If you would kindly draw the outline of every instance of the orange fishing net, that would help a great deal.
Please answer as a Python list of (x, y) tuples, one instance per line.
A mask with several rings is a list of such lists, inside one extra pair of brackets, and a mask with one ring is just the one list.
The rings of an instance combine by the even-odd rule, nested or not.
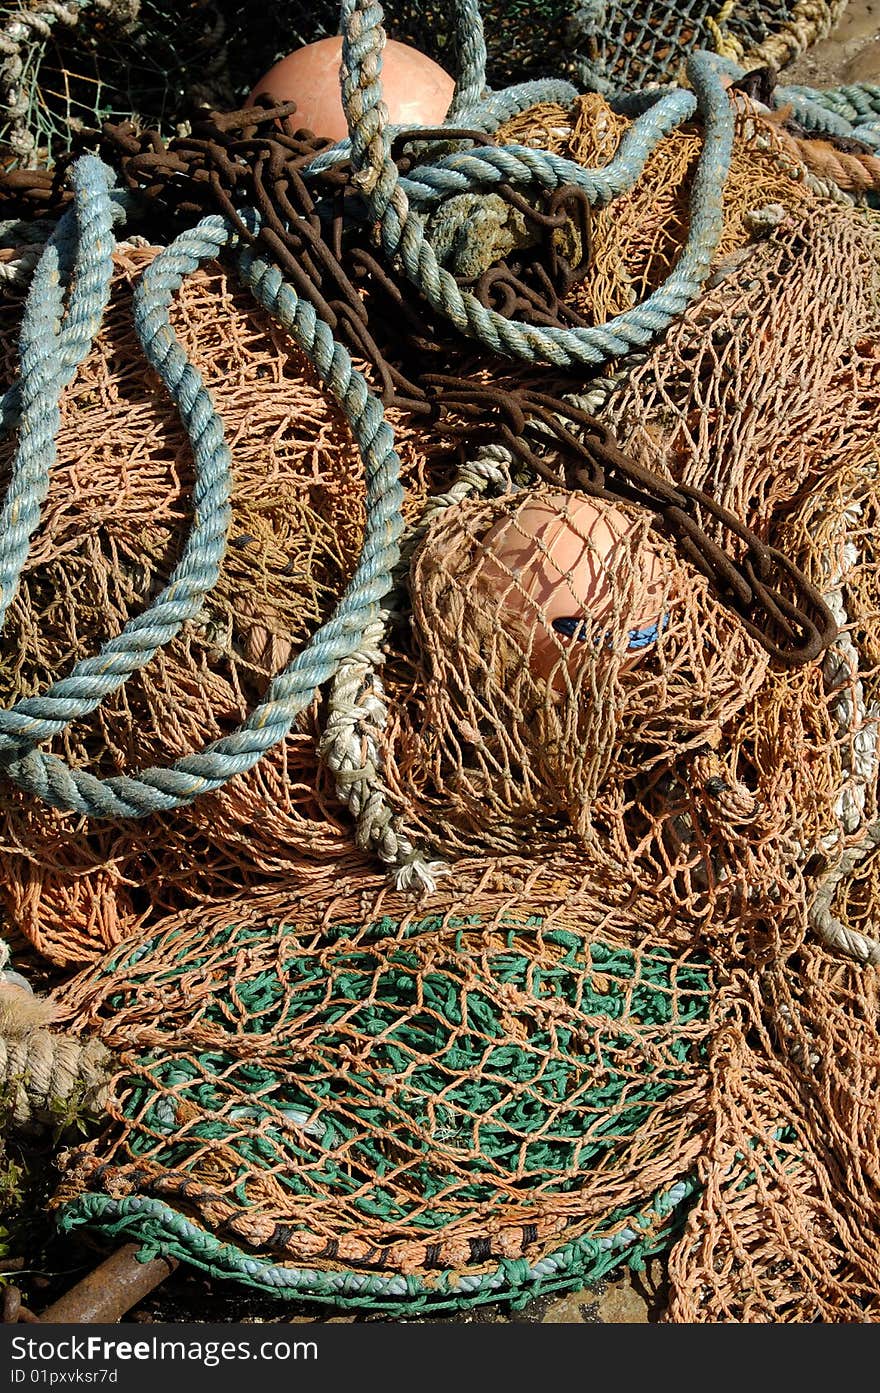
[[(2, 789), (2, 897), (13, 928), (59, 966), (85, 965), (57, 995), (63, 1020), (109, 1043), (120, 1059), (106, 1130), (71, 1156), (61, 1190), (62, 1222), (142, 1235), (213, 1270), (260, 1283), (261, 1263), (276, 1263), (312, 1295), (401, 1310), (552, 1289), (671, 1244), (672, 1320), (876, 1320), (880, 1314), (877, 968), (841, 956), (842, 939), (876, 935), (878, 646), (880, 224), (875, 214), (824, 202), (754, 143), (745, 119), (739, 128), (721, 252), (706, 292), (610, 396), (606, 418), (623, 446), (663, 477), (705, 489), (803, 569), (832, 606), (842, 634), (819, 662), (780, 671), (652, 518), (629, 504), (588, 514), (569, 492), (512, 478), (426, 513), (429, 496), (447, 488), (465, 453), (412, 420), (392, 416), (404, 465), (408, 523), (420, 526), (380, 673), (390, 721), (363, 756), (381, 770), (386, 800), (447, 874), (417, 902), (386, 884), (316, 754), (328, 698), (256, 770), (191, 808), (141, 824), (85, 827)], [(204, 616), (64, 743), (65, 755), (102, 773), (170, 759), (229, 730), (331, 606), (355, 560), (362, 519), (362, 471), (345, 429), (298, 357), (214, 266), (186, 282), (175, 321), (228, 426), (236, 488), (229, 554)], [(122, 254), (114, 304), (97, 347), (66, 399), (64, 432), (42, 531), (9, 620), (11, 661), (0, 672), (3, 701), (39, 689), (142, 606), (171, 567), (187, 513), (186, 439), (137, 353), (125, 313), (130, 280), (150, 250)], [(679, 243), (697, 140), (684, 128), (660, 143), (635, 191), (593, 219), (594, 268), (574, 293), (580, 312), (600, 321), (663, 280)], [(533, 116), (540, 140), (591, 164), (607, 159), (624, 124), (599, 98)], [(10, 375), (15, 309), (3, 323)], [(500, 138), (529, 135), (521, 117)]]

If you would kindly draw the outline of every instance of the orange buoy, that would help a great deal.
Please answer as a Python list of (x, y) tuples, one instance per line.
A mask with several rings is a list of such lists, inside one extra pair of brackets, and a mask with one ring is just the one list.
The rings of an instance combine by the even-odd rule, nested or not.
[[(490, 587), (499, 597), (500, 610), (518, 635), (527, 635), (529, 663), (535, 674), (547, 678), (560, 661), (560, 646), (571, 646), (574, 654), (579, 637), (598, 642), (602, 626), (612, 620), (616, 592), (621, 591), (613, 576), (619, 564), (631, 565), (635, 574), (627, 580), (632, 603), (627, 625), (630, 637), (626, 662), (631, 663), (656, 639), (667, 575), (662, 556), (648, 541), (633, 541), (639, 524), (615, 505), (574, 493), (539, 496), (524, 503), (510, 516), (493, 525), (483, 540), (484, 553), (477, 571), (482, 588)], [(565, 687), (561, 672), (554, 686)]]
[[(340, 92), (341, 35), (320, 40), (295, 51), (275, 64), (258, 82), (246, 101), (251, 106), (258, 95), (266, 93), (278, 101), (296, 101), (296, 124), (318, 135), (338, 142), (348, 135)], [(455, 86), (453, 78), (439, 65), (415, 48), (396, 41), (388, 41), (382, 55), (381, 83), (390, 121), (395, 124), (436, 126), (443, 122), (451, 103)]]

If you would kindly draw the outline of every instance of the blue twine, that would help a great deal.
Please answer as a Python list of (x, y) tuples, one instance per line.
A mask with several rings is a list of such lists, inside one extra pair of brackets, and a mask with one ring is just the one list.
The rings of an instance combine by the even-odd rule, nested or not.
[[(615, 100), (636, 117), (609, 165), (588, 170), (563, 157), (517, 145), (436, 151), (402, 177), (390, 157), (391, 136), (381, 88), (382, 10), (373, 0), (343, 0), (343, 98), (350, 138), (313, 160), (308, 175), (350, 158), (382, 247), (429, 303), (465, 333), (499, 354), (563, 367), (596, 366), (652, 342), (684, 311), (702, 289), (721, 235), (723, 188), (732, 150), (733, 117), (720, 75), (741, 76), (742, 69), (717, 55), (695, 52), (686, 67), (692, 91), (672, 88)], [(217, 216), (179, 236), (145, 271), (134, 298), (135, 325), (144, 351), (176, 403), (192, 444), (195, 462), (192, 524), (174, 573), (160, 595), (92, 658), (84, 659), (45, 692), (0, 711), (0, 760), (9, 778), (54, 807), (98, 817), (142, 816), (183, 805), (250, 768), (279, 740), (342, 660), (355, 652), (388, 589), (402, 527), (399, 464), (382, 408), (326, 324), (252, 248), (238, 249), (239, 270), (259, 302), (275, 315), (308, 357), (348, 418), (367, 470), (367, 526), (359, 564), (335, 612), (271, 685), (267, 698), (235, 733), (169, 767), (102, 781), (35, 748), (99, 706), (196, 615), (220, 571), (230, 513), (230, 456), (211, 396), (171, 331), (168, 310), (183, 277), (225, 246), (238, 248), (238, 234)], [(644, 303), (595, 328), (552, 329), (511, 321), (482, 305), (439, 264), (420, 215), (447, 197), (508, 182), (527, 189), (548, 190), (569, 182), (584, 190), (593, 206), (604, 206), (634, 186), (657, 143), (697, 111), (704, 120), (704, 142), (692, 189), (690, 229), (679, 262), (663, 284)], [(20, 431), (0, 517), (0, 627), (15, 595), (54, 466), (61, 394), (93, 343), (109, 296), (115, 223), (125, 216), (129, 195), (111, 188), (112, 174), (97, 158), (85, 155), (72, 166), (73, 206), (62, 218), (42, 253), (25, 306), (20, 339), (21, 377), (0, 399), (0, 429)], [(485, 44), (477, 0), (458, 0), (455, 13), (458, 76), (447, 123), (490, 130), (537, 100), (571, 101), (576, 91), (567, 83), (551, 79), (490, 92), (485, 81)], [(776, 103), (790, 102), (807, 129), (842, 134), (861, 132), (880, 150), (880, 87), (862, 83), (821, 93), (805, 87), (778, 88)], [(658, 626), (630, 632), (630, 648), (656, 641)], [(257, 231), (257, 215), (245, 210), (243, 220)]]

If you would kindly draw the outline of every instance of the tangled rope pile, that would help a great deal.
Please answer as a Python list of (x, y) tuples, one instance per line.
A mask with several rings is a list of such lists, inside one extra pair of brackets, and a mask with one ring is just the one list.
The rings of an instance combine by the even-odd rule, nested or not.
[[(259, 301), (279, 317), (344, 409), (368, 466), (367, 532), (358, 568), (334, 618), (274, 682), (266, 700), (237, 733), (172, 767), (101, 782), (33, 748), (92, 711), (197, 613), (206, 591), (215, 583), (228, 520), (229, 462), (221, 425), (182, 352), (168, 341), (167, 306), (182, 277), (228, 242), (258, 232), (289, 271), (303, 259), (305, 233), (289, 234), (267, 197), (261, 166), (267, 161), (276, 201), (291, 220), (290, 183), (299, 195), (298, 227), (312, 227), (307, 244), (345, 297), (347, 337), (364, 347), (363, 312), (338, 259), (325, 255), (318, 216), (299, 172), (327, 167), (339, 148), (310, 159), (301, 142), (264, 141), (253, 180), (263, 206), (244, 214), (220, 191), (226, 217), (210, 216), (178, 238), (147, 272), (135, 302), (135, 322), (141, 343), (178, 405), (192, 440), (196, 462), (195, 519), (188, 545), (166, 591), (94, 660), (87, 660), (40, 698), (29, 698), (3, 715), (4, 769), (19, 786), (59, 809), (105, 817), (138, 816), (172, 809), (244, 772), (285, 734), (341, 660), (358, 650), (389, 585), (401, 528), (396, 458), (378, 408), (342, 347), (329, 338), (340, 317), (322, 292), (321, 279), (308, 256), (297, 276), (299, 288), (283, 284), (280, 273), (246, 246), (239, 258), (240, 271)], [(565, 160), (512, 146), (441, 157), (432, 168), (416, 166), (403, 180), (393, 159), (377, 79), (384, 34), (377, 5), (344, 8), (343, 101), (350, 125), (353, 183), (366, 198), (366, 215), (377, 225), (383, 252), (401, 267), (434, 310), (494, 351), (563, 368), (599, 363), (648, 342), (665, 328), (702, 286), (721, 231), (720, 192), (732, 142), (733, 121), (726, 95), (708, 58), (694, 57), (689, 72), (705, 116), (705, 144), (692, 195), (692, 230), (677, 268), (645, 304), (597, 328), (521, 326), (476, 300), (439, 264), (420, 218), (411, 210), (407, 186), (430, 200), (499, 178), (558, 189), (563, 178), (601, 205), (635, 180), (654, 141), (692, 111), (693, 99), (684, 92), (661, 98), (634, 126), (613, 164), (596, 176)], [(89, 325), (79, 347), (90, 341), (107, 299), (111, 205), (104, 169), (85, 157), (74, 185), (78, 219), (67, 212), (36, 271), (22, 327), (21, 440), (5, 510), (1, 616), (12, 599), (48, 482), (61, 391), (72, 352), (61, 322), (61, 277), (66, 273), (86, 303), (83, 312), (72, 299), (67, 318), (74, 324), (82, 312)], [(195, 195), (208, 188), (216, 202), (217, 180), (205, 179), (205, 140), (144, 160), (138, 148), (126, 171), (130, 187), (186, 175), (185, 188)], [(461, 9), (462, 67), (451, 114), (468, 112), (484, 87), (485, 51), (479, 17), (467, 3)], [(695, 548), (691, 521), (689, 558), (712, 557), (712, 573), (746, 605), (771, 556), (755, 538), (750, 581), (734, 582), (735, 571), (705, 534)], [(820, 625), (796, 655), (799, 662), (812, 659), (833, 637), (833, 622), (816, 591), (806, 588)], [(235, 193), (256, 151), (247, 140), (232, 160), (211, 149)], [(78, 232), (79, 261), (63, 268), (55, 247)], [(667, 490), (663, 515), (683, 518), (681, 496)], [(771, 608), (775, 618), (800, 613), (778, 594)], [(591, 485), (608, 494), (601, 470)], [(196, 155), (194, 167), (180, 159), (185, 149)], [(183, 212), (193, 211), (194, 199), (184, 195)], [(748, 531), (728, 516), (741, 540)], [(314, 301), (330, 322), (314, 316)]]
[[(871, 636), (880, 594), (867, 536), (879, 504), (868, 419), (876, 402), (880, 240), (872, 213), (809, 183), (842, 173), (863, 205), (877, 145), (841, 150), (846, 139), (873, 140), (870, 97), (792, 93), (707, 52), (689, 56), (687, 83), (609, 104), (556, 80), (489, 92), (482, 24), (470, 0), (457, 10), (459, 76), (445, 126), (395, 131), (381, 101), (382, 11), (368, 0), (344, 0), (342, 92), (351, 137), (336, 146), (298, 130), (290, 104), (202, 115), (173, 140), (114, 121), (88, 133), (55, 173), (15, 171), (3, 183), (10, 211), (59, 217), (34, 269), (20, 327), (20, 379), (1, 400), (0, 421), (16, 435), (0, 529), (0, 613), (15, 636), (41, 635), (2, 680), (12, 702), (0, 714), (4, 890), (16, 928), (59, 964), (85, 966), (57, 996), (58, 1019), (116, 1051), (102, 1136), (72, 1154), (58, 1199), (62, 1225), (132, 1236), (256, 1286), (393, 1311), (526, 1296), (589, 1278), (679, 1240), (674, 1306), (680, 1318), (851, 1318), (876, 1308), (872, 1252), (845, 1246), (845, 1208), (876, 1214), (854, 1163), (824, 1217), (815, 1273), (797, 1265), (827, 1118), (869, 1159), (863, 1084), (846, 1078), (831, 1049), (837, 1031), (867, 1076), (877, 1065), (865, 1025), (880, 951), (872, 926), (879, 656)], [(53, 473), (70, 466), (58, 442), (94, 409), (141, 410), (139, 378), (117, 393), (121, 302), (128, 277), (136, 342), (172, 402), (193, 475), (171, 470), (172, 521), (192, 511), (182, 546), (111, 463), (93, 500), (119, 530), (77, 536), (75, 487), (53, 495)], [(609, 612), (513, 622), (504, 607), (520, 578), (486, 590), (487, 539), (537, 502), (567, 518), (572, 498), (616, 509), (630, 528), (609, 566)], [(292, 495), (259, 537), (260, 473), (240, 474), (238, 401), (251, 377), (268, 403), (288, 371), (322, 404), (312, 493), (282, 458), (291, 417), (271, 415), (272, 490)], [(234, 381), (221, 413), (223, 367), (175, 302), (219, 295)], [(331, 565), (316, 540), (301, 577), (292, 540), (303, 492), (339, 529)], [(613, 224), (644, 226), (645, 187), (663, 190), (674, 226), (632, 250)], [(767, 1206), (777, 1247), (765, 1258), (740, 1239)], [(645, 547), (664, 577), (646, 615), (636, 584)], [(113, 232), (122, 222), (170, 245), (120, 253)], [(863, 172), (807, 163), (821, 140)], [(531, 661), (537, 633), (552, 645), (550, 676)], [(227, 295), (223, 257), (253, 300)], [(520, 136), (530, 125), (551, 132), (541, 149)], [(96, 655), (102, 618), (118, 627)]]

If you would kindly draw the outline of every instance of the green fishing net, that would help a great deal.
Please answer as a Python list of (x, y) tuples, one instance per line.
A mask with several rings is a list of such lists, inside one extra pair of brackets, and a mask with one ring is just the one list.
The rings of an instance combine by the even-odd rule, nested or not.
[(701, 1143), (697, 1099), (702, 1091), (716, 975), (704, 955), (674, 950), (631, 925), (626, 946), (584, 927), (583, 905), (548, 911), (545, 894), (508, 905), (480, 895), (480, 912), (468, 913), (467, 899), (431, 917), (382, 913), (361, 923), (339, 921), (332, 904), (282, 924), (257, 899), (234, 925), (218, 910), (194, 912), (119, 948), (77, 981), (67, 1001), (119, 1054), (110, 1125), (97, 1145), (80, 1148), (65, 1179), (61, 1224), (130, 1238), (257, 1287), (390, 1310), (441, 1309), (501, 1298), (519, 1300), (601, 1274), (669, 1244), (695, 1187), (688, 1173)]

